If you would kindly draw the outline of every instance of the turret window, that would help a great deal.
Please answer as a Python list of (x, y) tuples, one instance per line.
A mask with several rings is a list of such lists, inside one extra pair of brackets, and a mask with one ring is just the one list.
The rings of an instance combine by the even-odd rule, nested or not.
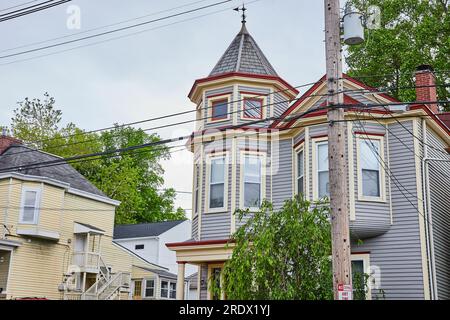
[(216, 120), (220, 120), (227, 119), (228, 117), (228, 100), (226, 99), (220, 99), (222, 100), (217, 100), (212, 102), (212, 119), (210, 119), (214, 121)]
[(243, 116), (244, 118), (255, 119), (261, 119), (262, 115), (263, 99), (253, 98), (244, 98), (243, 109)]

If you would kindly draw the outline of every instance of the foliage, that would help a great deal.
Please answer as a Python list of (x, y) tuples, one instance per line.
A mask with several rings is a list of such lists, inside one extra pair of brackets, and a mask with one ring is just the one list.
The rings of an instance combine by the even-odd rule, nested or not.
[[(348, 46), (348, 54), (346, 60), (349, 67), (349, 75), (355, 77), (372, 76), (361, 78), (363, 82), (376, 87), (387, 86), (394, 88), (390, 94), (404, 101), (415, 101), (415, 89), (394, 89), (398, 87), (407, 87), (414, 86), (413, 76), (417, 66), (423, 64), (431, 64), (436, 71), (437, 84), (444, 84), (449, 79), (450, 61), (448, 57), (450, 53), (450, 16), (448, 12), (448, 0), (431, 1), (415, 0), (348, 0), (361, 12), (367, 12), (367, 8), (372, 5), (378, 6), (381, 10), (381, 28), (374, 30), (365, 29), (365, 42), (359, 45)], [(450, 92), (447, 88), (439, 87), (438, 92), (439, 101), (450, 98)]]
[[(231, 259), (226, 262), (223, 269), (223, 289), (228, 299), (314, 299), (333, 299), (331, 263), (329, 257), (331, 250), (331, 228), (328, 218), (329, 208), (323, 203), (312, 204), (300, 195), (291, 200), (286, 201), (280, 210), (275, 211), (270, 203), (264, 202), (260, 210), (254, 213), (236, 232), (233, 236), (235, 245)], [(237, 211), (240, 221), (248, 215), (248, 211)], [(217, 292), (216, 282), (210, 280), (210, 286), (213, 292)]]
[[(121, 205), (116, 209), (116, 223), (135, 223), (185, 219), (185, 213), (183, 209), (174, 207), (175, 191), (171, 189), (160, 190), (164, 183), (163, 176), (164, 171), (159, 162), (170, 157), (168, 150), (165, 146), (154, 146), (134, 151), (104, 155), (84, 160), (71, 162), (72, 166), (82, 174), (109, 197), (121, 201)], [(140, 129), (115, 125), (114, 129), (100, 133), (85, 132), (72, 123), (61, 127), (62, 111), (56, 108), (54, 98), (45, 93), (43, 100), (25, 98), (14, 111), (14, 115), (11, 126), (14, 136), (34, 147), (65, 158), (84, 154), (88, 154), (128, 147), (134, 145), (160, 141), (159, 137), (155, 134), (149, 135)]]

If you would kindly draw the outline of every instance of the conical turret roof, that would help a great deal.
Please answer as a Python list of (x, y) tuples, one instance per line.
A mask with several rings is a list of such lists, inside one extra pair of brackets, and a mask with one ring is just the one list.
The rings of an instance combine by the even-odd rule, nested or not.
[(278, 76), (276, 72), (255, 41), (247, 30), (245, 23), (243, 23), (240, 31), (236, 36), (209, 75), (212, 76), (225, 73), (234, 72), (263, 75)]

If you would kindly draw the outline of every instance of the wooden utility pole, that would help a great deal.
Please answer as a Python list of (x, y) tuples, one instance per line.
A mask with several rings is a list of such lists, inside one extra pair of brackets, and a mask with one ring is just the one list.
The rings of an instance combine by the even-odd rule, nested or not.
[(343, 104), (342, 58), (340, 32), (340, 11), (339, 0), (325, 0), (325, 31), (326, 41), (326, 69), (328, 96), (328, 110), (327, 117), (329, 122), (328, 133), (329, 184), (331, 217), (332, 231), (332, 251), (333, 283), (334, 295), (335, 299), (345, 298), (345, 293), (340, 295), (338, 291), (347, 290), (351, 290), (352, 279), (351, 278), (351, 260), (349, 226), (349, 216), (347, 180), (347, 160), (345, 152), (346, 134), (344, 123), (344, 109), (335, 107)]

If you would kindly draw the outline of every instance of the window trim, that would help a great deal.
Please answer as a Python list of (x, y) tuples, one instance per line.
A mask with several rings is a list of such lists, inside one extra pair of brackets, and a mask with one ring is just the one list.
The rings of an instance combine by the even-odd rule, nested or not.
[(316, 201), (320, 199), (318, 196), (319, 192), (319, 183), (317, 165), (317, 154), (318, 146), (322, 144), (327, 143), (328, 145), (328, 136), (323, 136), (325, 137), (319, 137), (310, 139), (312, 140), (312, 172), (313, 200)]
[[(230, 120), (230, 106), (232, 106), (232, 103), (230, 103), (232, 94), (230, 93), (225, 93), (223, 94), (213, 95), (206, 98), (208, 103), (207, 104), (208, 108), (207, 109), (207, 123), (215, 123)], [(213, 117), (213, 107), (214, 103), (220, 102), (226, 100), (227, 106), (227, 112), (226, 117), (222, 117), (216, 118)]]
[[(175, 280), (170, 280), (166, 278), (160, 278), (159, 281), (159, 297), (160, 299), (169, 300), (174, 300), (177, 298), (172, 298), (170, 297), (171, 289), (171, 284), (175, 284), (175, 293), (177, 289), (177, 281)], [(168, 285), (167, 290), (167, 298), (166, 296), (162, 296), (162, 282), (167, 282)]]
[[(386, 186), (385, 173), (382, 165), (379, 162), (379, 171), (380, 193), (380, 197), (367, 196), (363, 195), (362, 167), (361, 163), (360, 154), (360, 144), (362, 140), (374, 140), (378, 141), (380, 147), (379, 151), (382, 161), (382, 162), (386, 162), (386, 159), (384, 151), (384, 136), (377, 135), (373, 135), (369, 134), (356, 134), (356, 151), (357, 173), (358, 195), (358, 201), (379, 202), (386, 203)], [(375, 155), (377, 158), (378, 163), (378, 157)]]
[[(205, 189), (205, 200), (206, 214), (211, 213), (222, 213), (228, 211), (228, 194), (229, 172), (229, 155), (228, 151), (222, 151), (218, 152), (210, 153), (206, 154), (206, 173), (205, 180), (206, 184)], [(210, 208), (210, 188), (211, 166), (211, 161), (215, 158), (222, 158), (222, 156), (225, 160), (224, 173), (224, 202), (222, 207), (216, 208)]]
[(261, 203), (266, 196), (266, 160), (267, 156), (266, 152), (246, 150), (240, 150), (239, 166), (240, 170), (239, 179), (240, 180), (239, 187), (239, 207), (243, 210), (249, 209), (249, 211), (256, 211), (260, 209), (259, 207), (244, 207), (244, 196), (245, 198), (244, 189), (245, 182), (244, 179), (244, 171), (245, 157), (249, 155), (259, 157), (261, 161), (261, 180), (260, 197)]
[(306, 187), (305, 189), (306, 176), (305, 171), (306, 173), (305, 167), (305, 163), (306, 163), (305, 159), (305, 154), (304, 141), (301, 142), (301, 143), (294, 147), (294, 175), (295, 179), (294, 184), (294, 188), (295, 194), (299, 194), (298, 185), (299, 174), (298, 171), (298, 155), (301, 151), (303, 154), (303, 176), (302, 174), (303, 180), (303, 196), (306, 197)]
[[(143, 282), (142, 291), (142, 298), (155, 298), (156, 296), (156, 291), (157, 287), (156, 282), (156, 278), (145, 278)], [(151, 296), (147, 296), (146, 292), (147, 288), (147, 281), (153, 281), (153, 295)]]
[[(40, 211), (42, 187), (23, 187), (22, 190), (21, 201), (19, 217), (19, 224), (37, 225), (39, 222), (40, 215)], [(36, 198), (33, 222), (24, 221), (23, 218), (25, 203), (25, 195), (27, 191), (31, 191), (36, 192)]]

